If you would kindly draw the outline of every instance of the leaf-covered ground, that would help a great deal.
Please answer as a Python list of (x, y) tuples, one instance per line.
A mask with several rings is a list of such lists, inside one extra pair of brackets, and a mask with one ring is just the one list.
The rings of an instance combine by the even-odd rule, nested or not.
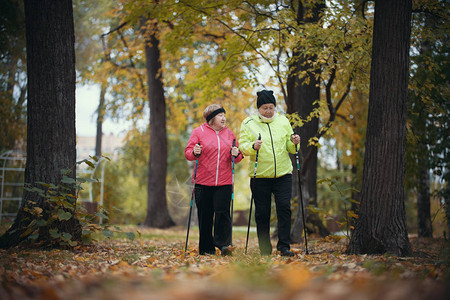
[(233, 256), (223, 257), (219, 254), (201, 257), (197, 252), (198, 240), (197, 230), (192, 228), (189, 243), (189, 252), (184, 255), (185, 229), (181, 228), (165, 230), (133, 228), (141, 233), (140, 237), (133, 241), (118, 239), (100, 241), (94, 245), (73, 251), (59, 250), (40, 250), (20, 249), (0, 250), (0, 299), (207, 299), (299, 299), (303, 300), (340, 299), (344, 300), (385, 299), (430, 299), (434, 300), (449, 299), (449, 258), (448, 243), (440, 239), (411, 239), (415, 256), (402, 258), (385, 255), (344, 255), (346, 240), (331, 236), (325, 239), (311, 238), (308, 242), (310, 254), (305, 256), (303, 244), (293, 245), (292, 250), (297, 254), (292, 258), (286, 258), (275, 254), (270, 257), (261, 257), (258, 253), (255, 233), (251, 234), (248, 255), (244, 254), (246, 231), (235, 232), (233, 236), (236, 249)]

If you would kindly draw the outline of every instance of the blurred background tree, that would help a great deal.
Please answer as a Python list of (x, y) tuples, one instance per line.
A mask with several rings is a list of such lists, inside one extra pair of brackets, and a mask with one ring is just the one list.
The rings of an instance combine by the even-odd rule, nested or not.
[[(190, 198), (192, 164), (185, 160), (183, 150), (192, 129), (202, 123), (202, 112), (206, 105), (216, 101), (227, 109), (227, 124), (237, 135), (242, 120), (255, 110), (255, 91), (265, 88), (275, 90), (279, 111), (291, 113), (292, 124), (302, 134), (304, 200), (309, 204), (308, 230), (324, 235), (331, 229), (328, 225), (346, 220), (349, 212), (358, 213), (359, 191), (361, 187), (368, 104), (374, 2), (370, 1), (278, 1), (260, 0), (245, 1), (171, 0), (149, 1), (95, 1), (74, 0), (77, 76), (79, 85), (99, 87), (97, 118), (96, 156), (102, 154), (102, 124), (106, 117), (117, 122), (125, 120), (132, 124), (125, 137), (125, 145), (117, 158), (106, 166), (104, 206), (111, 210), (115, 207), (121, 209), (112, 213), (111, 222), (142, 224), (147, 216), (149, 179), (150, 139), (150, 103), (145, 50), (148, 28), (143, 17), (158, 25), (153, 32), (159, 43), (161, 68), (155, 74), (162, 74), (167, 150), (161, 160), (167, 161), (167, 173), (156, 172), (166, 187), (164, 195), (170, 217), (175, 224), (185, 225)], [(444, 199), (448, 199), (448, 122), (448, 2), (441, 0), (414, 0), (413, 5), (405, 183), (408, 230), (429, 237), (431, 228), (439, 237), (445, 226)], [(0, 94), (0, 150), (24, 147), (26, 102), (25, 37), (22, 1), (6, 0), (0, 4), (1, 27)], [(247, 160), (236, 166), (236, 209), (248, 211), (250, 199), (248, 179), (245, 173)], [(293, 241), (301, 241), (302, 224), (298, 210), (297, 182), (293, 183)], [(331, 179), (343, 190), (343, 195), (331, 190), (326, 179)]]

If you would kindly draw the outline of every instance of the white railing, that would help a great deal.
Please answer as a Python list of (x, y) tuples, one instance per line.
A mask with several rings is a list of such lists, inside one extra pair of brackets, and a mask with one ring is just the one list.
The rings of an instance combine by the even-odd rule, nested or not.
[[(0, 225), (3, 217), (15, 217), (21, 205), (24, 183), (24, 175), (26, 160), (26, 154), (18, 151), (10, 150), (0, 154)], [(103, 206), (104, 190), (104, 176), (107, 159), (102, 157), (97, 162), (93, 162), (96, 168), (86, 168), (81, 165), (77, 165), (77, 177), (88, 177), (97, 181), (100, 185), (100, 192), (98, 205)], [(82, 185), (88, 185), (88, 198), (78, 198), (78, 202), (87, 202), (94, 203), (93, 194), (93, 182), (87, 182)], [(6, 211), (4, 210), (12, 205), (6, 207), (5, 204), (11, 201), (18, 201), (18, 205), (13, 206), (16, 211)], [(94, 178), (94, 175), (100, 166), (100, 178)], [(102, 218), (99, 218), (100, 224), (102, 223)], [(18, 190), (14, 190), (15, 186)]]
[[(20, 208), (22, 200), (24, 171), (25, 171), (26, 155), (18, 151), (10, 150), (0, 154), (0, 183), (1, 181), (0, 189), (0, 224), (3, 217), (14, 217), (17, 215), (17, 211), (14, 212), (10, 211), (4, 211), (6, 203), (12, 201), (18, 201), (17, 209)], [(20, 193), (13, 193), (18, 191), (13, 188), (15, 187), (20, 189)]]
[[(105, 166), (108, 160), (103, 157), (100, 157), (97, 162), (94, 161), (95, 168), (89, 167), (84, 167), (84, 165), (77, 165), (77, 177), (88, 177), (93, 180), (96, 180), (100, 185), (100, 195), (98, 205), (102, 206), (104, 197), (104, 180)], [(83, 184), (88, 184), (89, 188), (88, 187), (89, 194), (88, 192), (89, 197), (87, 199), (86, 197), (82, 198), (79, 195), (78, 202), (85, 202), (94, 203), (93, 194), (93, 186), (94, 182), (90, 181)], [(95, 178), (96, 171), (100, 166), (100, 178)], [(102, 224), (102, 217), (99, 218), (99, 223)]]

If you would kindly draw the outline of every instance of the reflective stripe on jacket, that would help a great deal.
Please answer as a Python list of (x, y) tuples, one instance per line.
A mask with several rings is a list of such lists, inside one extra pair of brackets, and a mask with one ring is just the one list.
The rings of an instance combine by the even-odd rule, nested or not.
[(295, 154), (295, 146), (291, 140), (291, 135), (294, 133), (288, 119), (284, 116), (277, 113), (270, 122), (263, 122), (257, 114), (248, 117), (242, 122), (240, 131), (239, 146), (240, 150), (245, 156), (249, 156), (248, 176), (253, 177), (254, 175), (256, 152), (252, 146), (260, 133), (263, 142), (259, 151), (256, 178), (277, 178), (292, 172), (293, 168), (289, 153)]
[[(226, 127), (217, 132), (213, 129), (205, 122), (200, 126), (194, 129), (185, 148), (185, 156), (187, 160), (194, 161), (198, 158), (193, 154), (193, 149), (196, 143), (200, 143), (202, 146), (202, 151), (198, 159), (196, 183), (209, 186), (219, 186), (232, 184), (232, 162), (231, 149), (233, 141), (236, 137), (232, 131)], [(235, 164), (242, 160), (243, 156), (241, 153), (235, 160)], [(195, 169), (194, 167), (192, 181), (193, 181)], [(236, 139), (236, 148), (239, 145)]]

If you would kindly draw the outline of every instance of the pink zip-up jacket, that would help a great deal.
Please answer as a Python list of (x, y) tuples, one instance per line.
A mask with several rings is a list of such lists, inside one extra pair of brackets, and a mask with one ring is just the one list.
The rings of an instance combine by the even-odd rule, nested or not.
[[(193, 154), (193, 147), (198, 143), (203, 146), (202, 151), (198, 159), (197, 173), (196, 178), (196, 184), (211, 186), (232, 185), (232, 161), (231, 148), (233, 143), (233, 139), (236, 139), (236, 147), (238, 147), (238, 142), (233, 132), (225, 126), (223, 129), (217, 132), (213, 129), (205, 122), (201, 125), (193, 130), (185, 149), (185, 156), (187, 160), (194, 161), (198, 158)], [(235, 159), (235, 164), (241, 161), (244, 156), (240, 153)], [(194, 166), (192, 181), (193, 183), (195, 168)]]

